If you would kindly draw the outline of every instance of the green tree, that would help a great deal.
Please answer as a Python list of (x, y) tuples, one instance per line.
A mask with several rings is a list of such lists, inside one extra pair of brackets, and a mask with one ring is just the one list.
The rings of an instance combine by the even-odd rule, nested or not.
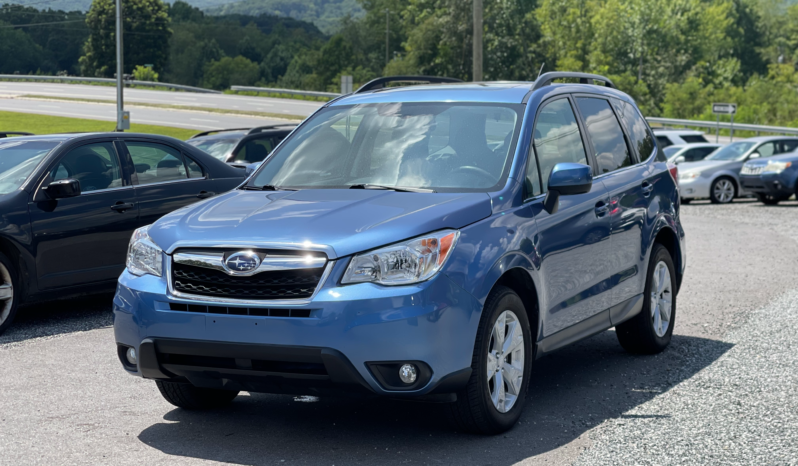
[(207, 66), (204, 75), (204, 82), (206, 86), (215, 89), (228, 89), (232, 85), (252, 86), (260, 79), (260, 71), (257, 64), (241, 56), (233, 58), (229, 57), (224, 57), (217, 61), (210, 62)]
[[(123, 5), (124, 72), (130, 73), (136, 64), (152, 64), (155, 70), (162, 70), (168, 58), (169, 42), (172, 32), (166, 6), (161, 0), (124, 0)], [(84, 54), (80, 59), (81, 69), (86, 76), (111, 76), (115, 73), (116, 61), (115, 5), (113, 0), (94, 0), (85, 20), (91, 32), (84, 46)]]
[(13, 73), (28, 74), (33, 74), (38, 68), (44, 55), (42, 48), (37, 44), (26, 34), (21, 30), (3, 27), (6, 24), (0, 21), (0, 73), (9, 74)]
[(142, 81), (157, 82), (158, 80), (159, 74), (154, 71), (151, 67), (137, 65), (133, 71), (133, 77), (135, 80)]

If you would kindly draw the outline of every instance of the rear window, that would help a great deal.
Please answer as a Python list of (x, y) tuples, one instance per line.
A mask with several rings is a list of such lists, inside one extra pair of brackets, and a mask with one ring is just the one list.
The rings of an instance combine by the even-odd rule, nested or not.
[[(650, 129), (642, 116), (635, 106), (617, 99), (613, 99), (617, 110), (629, 136), (632, 144), (637, 150), (640, 160), (645, 161), (650, 157), (654, 149), (654, 141)], [(672, 144), (669, 141), (664, 145), (660, 140), (660, 147), (664, 148)]]
[(702, 135), (684, 135), (680, 137), (686, 142), (689, 143), (705, 143), (710, 142)]
[(667, 136), (656, 136), (657, 142), (659, 146), (659, 147), (663, 149), (672, 145), (674, 145), (673, 144)]

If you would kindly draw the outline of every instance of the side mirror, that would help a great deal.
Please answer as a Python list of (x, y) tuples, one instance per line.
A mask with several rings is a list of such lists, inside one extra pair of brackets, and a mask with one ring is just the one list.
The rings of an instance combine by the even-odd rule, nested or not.
[(75, 179), (64, 179), (51, 182), (46, 189), (47, 194), (49, 195), (51, 199), (58, 199), (75, 197), (81, 194), (80, 182)]
[(754, 152), (750, 154), (748, 158), (749, 160), (752, 159), (760, 158), (761, 156), (761, 154), (757, 152)]
[(677, 165), (686, 161), (685, 157), (680, 155), (674, 159), (674, 164), (676, 164)]
[(557, 213), (559, 205), (559, 195), (571, 195), (588, 193), (592, 187), (592, 169), (590, 166), (578, 163), (557, 163), (553, 169), (549, 177), (548, 190), (544, 203), (544, 209), (551, 214)]

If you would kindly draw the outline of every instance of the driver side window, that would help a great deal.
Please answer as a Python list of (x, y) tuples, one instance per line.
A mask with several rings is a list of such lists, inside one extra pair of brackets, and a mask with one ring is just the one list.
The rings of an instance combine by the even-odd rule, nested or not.
[(54, 181), (71, 178), (79, 181), (81, 186), (81, 192), (89, 192), (120, 187), (123, 185), (119, 160), (111, 142), (104, 142), (81, 146), (72, 150), (65, 155), (51, 172), (51, 176)]
[(528, 194), (533, 195), (536, 184), (532, 181), (537, 174), (530, 171), (539, 167), (541, 188), (541, 192), (546, 192), (548, 188), (548, 179), (552, 170), (557, 163), (574, 162), (588, 165), (587, 157), (575, 115), (568, 100), (564, 98), (547, 103), (540, 111), (534, 131), (533, 142), (534, 153), (537, 159), (538, 167), (534, 167), (534, 158), (530, 157), (527, 173), (527, 181), (534, 189)]

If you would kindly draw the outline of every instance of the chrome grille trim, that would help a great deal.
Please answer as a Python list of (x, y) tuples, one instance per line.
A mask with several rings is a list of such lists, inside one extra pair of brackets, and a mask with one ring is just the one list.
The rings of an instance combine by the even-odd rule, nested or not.
[(211, 269), (227, 273), (228, 275), (241, 277), (250, 276), (263, 272), (270, 271), (275, 271), (309, 269), (322, 268), (327, 263), (327, 259), (323, 257), (311, 256), (280, 256), (268, 255), (261, 260), (261, 264), (254, 270), (246, 272), (239, 272), (231, 273), (224, 265), (224, 253), (214, 254), (176, 253), (172, 257), (174, 262), (186, 265)]

